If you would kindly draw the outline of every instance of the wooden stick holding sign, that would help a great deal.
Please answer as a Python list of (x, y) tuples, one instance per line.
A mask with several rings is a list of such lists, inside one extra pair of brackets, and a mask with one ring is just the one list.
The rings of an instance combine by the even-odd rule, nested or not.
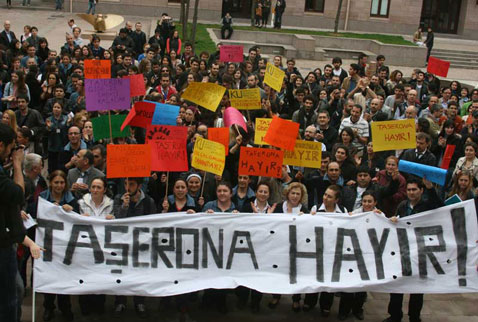
[(166, 201), (168, 197), (168, 193), (169, 179), (169, 171), (167, 171), (166, 174), (166, 180), (165, 195), (165, 199)]
[(204, 189), (205, 185), (206, 177), (207, 172), (205, 170), (204, 172), (202, 184), (200, 197), (202, 198), (203, 196)]
[(109, 126), (110, 140), (110, 144), (114, 144), (113, 140), (112, 127), (111, 115), (111, 111), (108, 110), (108, 116)]
[[(198, 137), (195, 143), (193, 152), (191, 165), (196, 169), (202, 170), (203, 172), (210, 172), (220, 176), (222, 175), (224, 170), (225, 164), (225, 146), (220, 143)], [(203, 196), (203, 193), (206, 176), (206, 173), (204, 173), (203, 184), (201, 191), (201, 196)]]

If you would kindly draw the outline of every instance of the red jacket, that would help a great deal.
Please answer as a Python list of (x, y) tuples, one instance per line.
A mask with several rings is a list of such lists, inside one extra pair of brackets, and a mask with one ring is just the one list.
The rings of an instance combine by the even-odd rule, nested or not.
[(168, 90), (164, 92), (160, 84), (156, 88), (157, 91), (163, 95), (163, 99), (161, 102), (161, 103), (165, 103), (165, 101), (169, 100), (171, 96), (177, 93), (177, 91), (174, 86), (169, 86)]

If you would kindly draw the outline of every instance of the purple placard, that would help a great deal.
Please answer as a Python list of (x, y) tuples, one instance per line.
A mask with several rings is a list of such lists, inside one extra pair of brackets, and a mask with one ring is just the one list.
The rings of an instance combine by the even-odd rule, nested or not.
[(114, 110), (125, 110), (130, 109), (130, 79), (126, 78), (116, 78), (112, 79), (85, 79), (85, 85), (86, 107), (87, 111)]

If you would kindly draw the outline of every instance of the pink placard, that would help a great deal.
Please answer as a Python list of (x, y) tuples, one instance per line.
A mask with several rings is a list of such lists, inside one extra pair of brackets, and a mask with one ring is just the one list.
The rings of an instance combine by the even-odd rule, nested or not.
[(241, 45), (221, 45), (220, 50), (220, 61), (225, 62), (242, 62), (243, 60), (243, 46)]
[(241, 127), (247, 132), (247, 127), (243, 116), (241, 112), (236, 109), (232, 107), (228, 107), (224, 112), (224, 121), (225, 127), (229, 127), (235, 124), (236, 124)]

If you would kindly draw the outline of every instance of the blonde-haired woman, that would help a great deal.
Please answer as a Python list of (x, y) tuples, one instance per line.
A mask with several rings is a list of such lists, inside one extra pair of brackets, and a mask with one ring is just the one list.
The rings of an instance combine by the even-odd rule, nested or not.
[[(307, 198), (307, 193), (306, 189), (304, 185), (298, 182), (293, 182), (283, 189), (283, 193), (285, 200), (281, 203), (276, 206), (274, 213), (279, 213), (300, 215), (309, 211), (304, 205), (308, 199)], [(294, 294), (292, 297), (293, 302), (292, 307), (293, 312), (299, 312), (301, 308), (300, 307), (300, 301), (301, 297), (300, 294)], [(280, 294), (274, 294), (272, 299), (268, 306), (272, 309), (276, 307), (279, 303), (281, 296)]]
[(14, 111), (10, 109), (8, 109), (4, 111), (2, 117), (2, 123), (3, 123), (11, 127), (15, 132), (16, 134), (17, 130), (17, 125), (16, 116)]

